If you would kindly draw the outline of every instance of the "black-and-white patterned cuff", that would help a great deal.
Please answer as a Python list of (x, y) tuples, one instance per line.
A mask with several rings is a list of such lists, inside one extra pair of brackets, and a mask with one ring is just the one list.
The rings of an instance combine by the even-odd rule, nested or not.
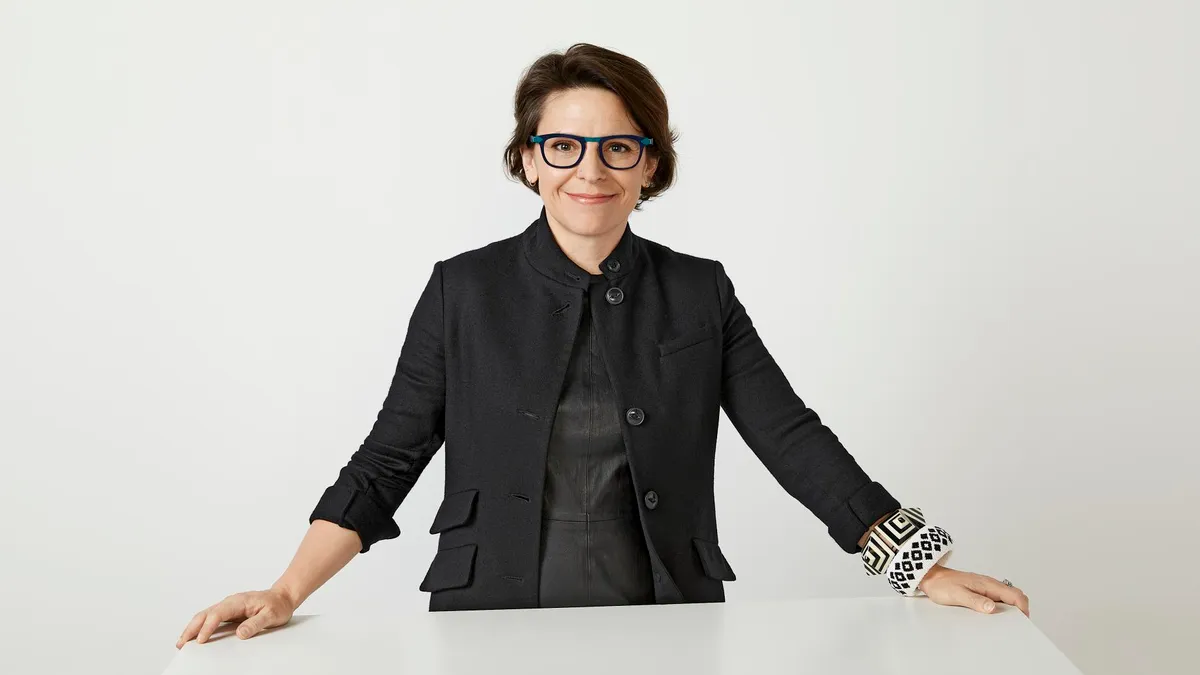
[(926, 572), (953, 550), (953, 541), (949, 533), (940, 527), (928, 524), (919, 508), (910, 507), (901, 509), (887, 518), (872, 530), (862, 552), (863, 565), (868, 575), (886, 574), (888, 582), (896, 592), (906, 596), (913, 596), (921, 593), (918, 587)]

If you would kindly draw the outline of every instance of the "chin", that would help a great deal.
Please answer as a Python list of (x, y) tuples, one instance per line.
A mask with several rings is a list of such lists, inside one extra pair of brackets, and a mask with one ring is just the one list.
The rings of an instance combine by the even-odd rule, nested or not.
[(572, 213), (577, 214), (581, 217), (588, 219), (603, 220), (607, 220), (612, 218), (614, 214), (620, 213), (623, 207), (621, 202), (615, 199), (600, 205), (587, 205), (576, 202), (567, 195), (566, 200)]
[[(602, 234), (612, 229), (617, 226), (611, 217), (608, 217), (604, 214), (594, 214), (574, 220), (579, 226), (577, 229), (583, 233), (591, 235), (597, 235)], [(624, 221), (620, 223), (623, 225)]]

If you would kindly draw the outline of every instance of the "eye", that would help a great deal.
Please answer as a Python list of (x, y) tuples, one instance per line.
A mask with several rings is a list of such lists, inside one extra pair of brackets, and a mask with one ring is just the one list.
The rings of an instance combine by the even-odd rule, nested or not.
[(560, 140), (552, 144), (552, 148), (559, 151), (564, 152), (568, 152), (572, 150), (574, 146), (573, 142), (568, 141), (564, 141)]

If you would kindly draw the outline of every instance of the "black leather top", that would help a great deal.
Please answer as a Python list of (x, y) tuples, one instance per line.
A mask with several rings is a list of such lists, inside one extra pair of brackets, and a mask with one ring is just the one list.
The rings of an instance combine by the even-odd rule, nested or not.
[[(592, 309), (585, 305), (558, 404), (548, 449), (544, 492), (539, 607), (550, 607), (655, 603), (655, 592), (651, 561), (639, 519), (637, 497), (629, 467), (621, 427), (623, 421), (593, 328)], [(592, 274), (592, 284), (606, 281), (603, 275)]]

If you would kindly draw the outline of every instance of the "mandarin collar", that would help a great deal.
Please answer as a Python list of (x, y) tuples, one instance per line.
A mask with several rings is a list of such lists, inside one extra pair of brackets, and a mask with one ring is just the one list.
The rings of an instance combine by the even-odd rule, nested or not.
[[(576, 264), (564, 253), (555, 240), (547, 218), (546, 209), (543, 205), (539, 217), (523, 233), (521, 237), (526, 258), (530, 264), (547, 277), (564, 284), (587, 290), (591, 281), (590, 273)], [(638, 263), (639, 252), (638, 239), (627, 220), (623, 235), (612, 252), (599, 263), (600, 271), (609, 282), (614, 282), (632, 272)]]

